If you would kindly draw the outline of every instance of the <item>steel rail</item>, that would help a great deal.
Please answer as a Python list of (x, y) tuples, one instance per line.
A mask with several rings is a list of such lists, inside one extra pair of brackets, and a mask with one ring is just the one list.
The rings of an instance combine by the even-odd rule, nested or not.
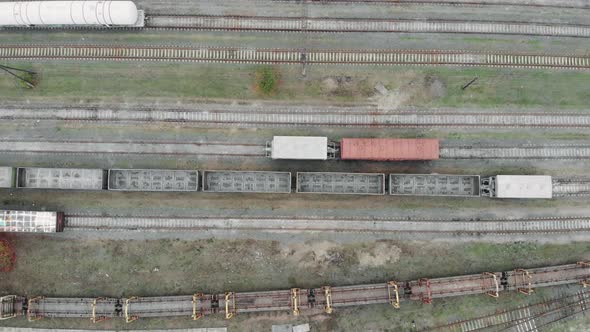
[(545, 159), (584, 160), (590, 158), (590, 146), (572, 144), (574, 145), (530, 145), (508, 146), (441, 146), (439, 155), (441, 159)]
[(253, 157), (265, 157), (264, 144), (255, 144), (235, 142), (210, 142), (188, 141), (184, 142), (174, 141), (128, 141), (114, 140), (110, 141), (74, 140), (57, 140), (45, 139), (41, 141), (32, 139), (0, 139), (0, 152), (8, 154), (23, 154), (32, 153), (36, 154), (65, 155), (105, 154), (122, 155), (151, 155), (174, 156), (202, 156)]
[[(547, 311), (531, 317), (527, 317), (523, 318), (519, 321), (514, 322), (512, 326), (506, 327), (497, 332), (502, 332), (511, 331), (513, 327), (517, 327), (523, 324), (526, 326), (518, 330), (524, 332), (535, 332), (539, 331), (539, 328), (546, 327), (552, 325), (581, 313), (584, 313), (587, 309), (584, 308), (585, 305), (590, 303), (590, 301), (585, 301), (582, 303), (576, 303), (568, 304), (558, 308), (552, 309)], [(546, 317), (553, 314), (560, 314), (557, 318), (552, 319), (539, 325), (531, 326), (525, 324), (540, 318)], [(573, 312), (563, 313), (564, 309), (569, 309), (567, 308), (571, 308)]]
[(521, 7), (544, 8), (573, 9), (589, 9), (590, 6), (582, 1), (571, 1), (567, 4), (563, 1), (553, 1), (549, 4), (545, 1), (540, 1), (534, 0), (530, 1), (506, 0), (486, 0), (488, 1), (476, 0), (271, 0), (272, 2), (285, 3), (302, 3), (318, 5), (331, 5), (354, 4), (367, 4), (397, 6), (428, 5), (441, 6), (468, 7), (486, 7), (499, 6), (503, 7), (510, 6)]
[(554, 197), (567, 197), (586, 196), (590, 196), (590, 179), (568, 178), (553, 178), (553, 193)]
[(111, 45), (76, 45), (56, 44), (46, 45), (23, 44), (19, 45), (0, 45), (0, 59), (9, 60), (61, 60), (138, 61), (195, 62), (233, 63), (321, 65), (326, 64), (365, 65), (415, 65), (526, 68), (544, 68), (584, 70), (590, 68), (590, 56), (584, 55), (517, 54), (484, 52), (438, 50), (379, 50), (301, 49), (224, 48), (214, 47), (191, 47), (154, 45), (149, 46)]
[[(272, 220), (281, 219), (304, 220), (317, 220), (346, 221), (387, 221), (396, 220), (389, 217), (383, 217), (347, 216), (296, 216), (281, 215), (277, 216), (261, 216), (245, 217), (241, 216), (237, 217), (227, 216), (200, 216), (197, 218), (206, 220), (211, 219), (225, 218), (232, 219), (248, 219), (253, 218), (257, 220)], [(451, 222), (481, 222), (500, 222), (520, 220), (523, 221), (544, 221), (561, 220), (565, 221), (581, 219), (590, 219), (590, 216), (562, 216), (546, 217), (524, 218), (517, 219), (511, 218), (495, 218), (483, 219), (479, 218), (459, 219), (431, 218), (409, 219), (398, 219), (401, 221)], [(111, 216), (105, 216), (101, 214), (92, 214), (70, 213), (66, 216), (73, 217), (110, 217), (117, 218), (126, 216), (115, 215)], [(164, 216), (140, 216), (135, 217), (147, 219), (154, 219), (167, 218)], [(172, 218), (185, 219), (191, 219), (194, 217), (186, 217), (176, 216)]]
[(71, 229), (107, 231), (130, 230), (172, 231), (199, 230), (249, 230), (272, 231), (318, 231), (327, 232), (408, 233), (472, 235), (491, 234), (538, 234), (573, 233), (590, 232), (590, 218), (579, 218), (547, 220), (527, 219), (519, 219), (464, 221), (437, 221), (377, 220), (362, 222), (352, 219), (333, 219), (329, 220), (313, 218), (309, 219), (285, 218), (256, 218), (207, 217), (203, 218), (195, 217), (173, 217), (169, 218), (156, 216), (119, 217), (115, 216), (111, 217), (86, 215), (65, 215), (66, 230)]
[(27, 108), (0, 108), (0, 119), (7, 121), (30, 120), (47, 120), (80, 122), (147, 123), (154, 122), (191, 124), (220, 127), (316, 127), (320, 126), (333, 127), (390, 128), (516, 128), (590, 128), (590, 116), (582, 112), (505, 112), (451, 111), (447, 110), (433, 111), (383, 111), (370, 108), (325, 110), (315, 107), (310, 109), (304, 108), (240, 108), (228, 107), (223, 111), (208, 105), (201, 110), (182, 110), (119, 109), (88, 107), (70, 108), (58, 107), (31, 109)]
[[(554, 298), (544, 301), (517, 307), (500, 311), (495, 313), (468, 319), (452, 322), (451, 323), (421, 330), (421, 332), (448, 331), (463, 330), (467, 329), (472, 332), (484, 330), (493, 327), (497, 327), (509, 325), (523, 320), (523, 318), (515, 315), (515, 314), (524, 310), (532, 311), (535, 313), (531, 315), (536, 317), (543, 313), (548, 311), (547, 307), (554, 309), (554, 304), (558, 310), (562, 308), (567, 304), (588, 304), (590, 300), (582, 300), (576, 299), (581, 296), (585, 297), (590, 295), (590, 292), (581, 291), (574, 294), (569, 294), (565, 296)], [(538, 308), (539, 314), (536, 313)], [(566, 304), (563, 304), (564, 300)]]
[[(64, 143), (87, 144), (101, 143), (102, 144), (146, 144), (163, 145), (161, 144), (180, 145), (205, 146), (232, 146), (255, 147), (260, 147), (265, 145), (253, 143), (229, 142), (222, 142), (208, 141), (204, 142), (194, 141), (152, 141), (148, 140), (142, 141), (116, 140), (92, 140), (78, 139), (74, 140), (52, 139), (46, 139), (42, 142), (53, 143)], [(20, 139), (16, 140), (8, 138), (0, 138), (0, 143), (18, 143), (22, 142), (27, 143), (36, 143), (40, 141), (31, 139)]]
[(228, 16), (196, 15), (166, 15), (152, 14), (147, 17), (145, 29), (184, 30), (242, 31), (295, 32), (332, 33), (345, 33), (349, 32), (364, 33), (439, 33), (462, 34), (490, 34), (558, 37), (567, 37), (590, 38), (590, 25), (579, 24), (514, 21), (469, 20), (411, 19), (384, 19), (315, 17), (311, 18), (301, 17)]

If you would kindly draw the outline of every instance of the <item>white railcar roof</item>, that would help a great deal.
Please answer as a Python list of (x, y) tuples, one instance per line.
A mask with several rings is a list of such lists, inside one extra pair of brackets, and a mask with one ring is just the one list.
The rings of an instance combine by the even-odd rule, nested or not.
[(501, 198), (552, 198), (552, 180), (551, 176), (525, 175), (498, 175), (496, 178), (496, 186), (495, 184), (496, 197)]
[(290, 159), (313, 160), (326, 160), (328, 155), (328, 141), (327, 137), (294, 136), (293, 136), (273, 136), (271, 159)]
[(14, 175), (13, 168), (11, 167), (0, 167), (0, 188), (11, 188), (14, 181)]

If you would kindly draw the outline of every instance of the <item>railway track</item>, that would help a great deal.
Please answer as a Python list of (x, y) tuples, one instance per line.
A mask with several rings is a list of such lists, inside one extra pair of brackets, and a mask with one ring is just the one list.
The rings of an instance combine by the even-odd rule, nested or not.
[(18, 140), (2, 139), (0, 143), (0, 149), (1, 153), (50, 154), (54, 155), (100, 154), (127, 155), (150, 155), (173, 156), (205, 156), (238, 157), (265, 157), (264, 144), (255, 144), (222, 142), (181, 142), (171, 141), (167, 142), (141, 141), (102, 141), (70, 140), (66, 141), (44, 140)]
[(493, 34), (566, 37), (575, 37), (590, 38), (590, 26), (578, 24), (558, 24), (538, 22), (453, 20), (419, 19), (375, 19), (353, 18), (317, 18), (293, 17), (229, 16), (161, 15), (155, 14), (147, 16), (146, 23), (147, 29), (192, 30), (254, 31), (338, 33), (353, 32), (364, 32), (373, 33), (377, 32), (392, 33), (445, 33), (468, 34)]
[(305, 2), (309, 4), (327, 5), (334, 4), (370, 4), (394, 6), (421, 5), (454, 6), (474, 6), (478, 7), (497, 6), (511, 6), (522, 7), (545, 8), (578, 9), (588, 9), (590, 6), (585, 0), (573, 0), (569, 1), (557, 0), (524, 0), (520, 1), (516, 0), (270, 0), (273, 2), (279, 2), (292, 3)]
[[(118, 155), (149, 155), (172, 156), (196, 156), (247, 157), (262, 158), (266, 157), (265, 144), (255, 144), (224, 142), (189, 141), (185, 142), (179, 141), (106, 141), (68, 140), (59, 141), (53, 140), (23, 140), (5, 139), (0, 141), (0, 152), (7, 154), (40, 154), (63, 155), (107, 154)], [(590, 159), (590, 145), (563, 145), (489, 146), (441, 146), (439, 154), (441, 159), (451, 159), (455, 160), (470, 159), (505, 159), (509, 160), (530, 159), (542, 159), (583, 160)], [(565, 194), (574, 190), (583, 195), (588, 184), (584, 182), (571, 182), (560, 186), (559, 190)]]
[(0, 45), (0, 59), (9, 60), (71, 60), (114, 61), (147, 61), (192, 62), (239, 63), (274, 64), (304, 64), (308, 65), (333, 64), (360, 65), (428, 65), (533, 68), (590, 69), (590, 56), (582, 55), (513, 54), (501, 53), (459, 51), (437, 50), (383, 50), (291, 49), (231, 48), (166, 46), (94, 45), (22, 45)]
[(471, 220), (467, 221), (441, 220), (401, 220), (317, 217), (235, 217), (178, 217), (142, 216), (134, 217), (70, 214), (65, 216), (66, 224), (65, 229), (117, 231), (126, 230), (175, 231), (202, 230), (238, 230), (293, 231), (352, 232), (407, 233), (442, 234), (453, 235), (516, 234), (582, 233), (590, 232), (590, 217), (566, 217), (546, 218)]
[(571, 314), (577, 314), (587, 311), (590, 306), (590, 292), (586, 291), (579, 291), (574, 294), (571, 294), (532, 304), (499, 311), (493, 314), (478, 317), (471, 319), (456, 321), (449, 324), (422, 330), (422, 332), (459, 332), (482, 331), (502, 331), (506, 330), (527, 331), (537, 331), (538, 325), (551, 323), (567, 317)]
[(507, 146), (477, 147), (468, 146), (446, 147), (442, 146), (440, 149), (440, 158), (443, 159), (568, 159), (572, 160), (581, 159), (586, 159), (590, 158), (590, 146), (584, 145), (553, 145), (536, 146), (533, 145), (529, 146), (519, 146), (521, 147)]
[(281, 108), (273, 106), (257, 107), (243, 107), (211, 105), (205, 105), (192, 110), (183, 109), (157, 110), (141, 108), (135, 109), (111, 109), (107, 107), (75, 108), (52, 107), (48, 108), (0, 108), (0, 120), (51, 120), (105, 122), (167, 122), (226, 127), (310, 127), (327, 126), (331, 127), (420, 128), (433, 128), (438, 127), (461, 128), (590, 128), (590, 115), (584, 112), (530, 112), (506, 111), (486, 112), (466, 110), (400, 111), (380, 111), (374, 108), (299, 108), (289, 107)]
[(581, 196), (590, 196), (590, 179), (563, 178), (553, 178), (553, 195), (556, 197)]

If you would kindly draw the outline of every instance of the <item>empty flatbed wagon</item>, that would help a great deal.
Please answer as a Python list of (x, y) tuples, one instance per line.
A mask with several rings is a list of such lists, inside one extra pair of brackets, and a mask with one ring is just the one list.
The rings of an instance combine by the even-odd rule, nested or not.
[(97, 298), (62, 298), (37, 297), (29, 299), (28, 303), (27, 316), (30, 321), (46, 317), (49, 318), (89, 318), (94, 322), (119, 316), (116, 306), (118, 299), (105, 297)]
[(342, 160), (359, 160), (382, 161), (414, 161), (435, 160), (439, 159), (439, 141), (436, 139), (401, 139), (379, 138), (342, 138), (340, 145), (340, 155)]
[(63, 212), (33, 211), (0, 210), (0, 232), (22, 232), (45, 233), (49, 233), (62, 232), (64, 227), (64, 216)]
[(405, 196), (444, 196), (467, 197), (480, 197), (480, 177), (476, 175), (457, 175), (435, 174), (390, 174), (389, 185), (390, 195)]
[(253, 171), (203, 171), (202, 178), (203, 192), (229, 192), (238, 193), (242, 192), (249, 193), (291, 193), (291, 172), (275, 172)]
[(194, 170), (171, 170), (149, 169), (110, 169), (108, 179), (108, 190), (126, 191), (198, 191), (198, 171)]
[(376, 173), (349, 173), (327, 172), (297, 172), (297, 193), (310, 193), (333, 194), (353, 194), (376, 195), (385, 195), (385, 175)]
[(54, 189), (101, 190), (105, 189), (107, 185), (106, 180), (106, 171), (102, 169), (87, 169), (65, 168), (18, 168), (17, 173), (17, 188), (24, 188), (47, 189)]

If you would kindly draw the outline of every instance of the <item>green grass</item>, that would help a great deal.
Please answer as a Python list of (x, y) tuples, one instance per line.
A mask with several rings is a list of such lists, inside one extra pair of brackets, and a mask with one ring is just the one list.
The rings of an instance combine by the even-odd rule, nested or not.
[(280, 77), (280, 72), (272, 67), (268, 66), (259, 67), (256, 74), (256, 84), (259, 92), (267, 96), (274, 94), (278, 88)]
[[(590, 103), (590, 72), (511, 69), (407, 67), (314, 66), (309, 68), (307, 78), (302, 78), (300, 66), (278, 66), (273, 68), (281, 78), (281, 83), (275, 93), (263, 97), (267, 99), (316, 102), (365, 102), (377, 81), (393, 89), (406, 86), (412, 82), (421, 82), (426, 77), (438, 79), (446, 87), (446, 94), (441, 98), (420, 95), (412, 96), (400, 105), (433, 106), (467, 106), (494, 107), (498, 106), (575, 108), (586, 109)], [(31, 90), (21, 89), (9, 75), (0, 75), (0, 98), (7, 100), (49, 100), (86, 101), (139, 101), (150, 102), (154, 100), (173, 102), (187, 102), (206, 99), (261, 99), (260, 94), (256, 90), (256, 73), (264, 67), (253, 65), (215, 64), (121, 63), (93, 62), (89, 63), (71, 62), (23, 63), (13, 62), (6, 65), (32, 68), (40, 74), (38, 87)], [(355, 91), (347, 94), (326, 94), (322, 89), (322, 82), (325, 77), (352, 77)], [(475, 77), (479, 79), (465, 91), (460, 88)], [(269, 81), (269, 89), (277, 85)], [(424, 90), (416, 86), (417, 91)]]
[[(449, 93), (436, 104), (444, 106), (459, 106), (472, 104), (487, 107), (510, 104), (526, 107), (539, 106), (579, 107), (586, 108), (590, 99), (590, 91), (584, 87), (590, 82), (590, 74), (581, 72), (555, 72), (540, 70), (512, 70), (470, 69), (456, 70), (445, 68), (429, 69), (430, 74), (445, 78)], [(477, 76), (477, 82), (465, 90), (461, 90), (461, 86)]]

